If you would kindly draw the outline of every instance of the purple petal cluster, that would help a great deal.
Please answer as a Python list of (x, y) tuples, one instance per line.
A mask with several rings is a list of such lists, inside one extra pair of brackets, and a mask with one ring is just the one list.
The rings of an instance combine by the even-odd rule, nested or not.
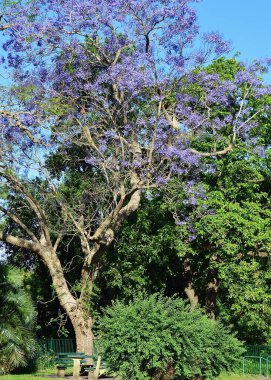
[[(116, 186), (135, 176), (142, 187), (166, 185), (172, 176), (182, 176), (198, 168), (201, 159), (192, 148), (194, 143), (206, 139), (222, 149), (236, 138), (245, 139), (256, 124), (254, 110), (249, 99), (262, 99), (271, 94), (271, 88), (263, 85), (259, 75), (269, 67), (270, 61), (258, 61), (251, 65), (242, 64), (232, 79), (224, 79), (218, 74), (210, 74), (203, 65), (210, 59), (214, 59), (230, 51), (230, 45), (217, 31), (203, 35), (200, 47), (195, 50), (199, 36), (196, 11), (193, 6), (196, 0), (38, 0), (25, 3), (18, 13), (18, 7), (11, 4), (6, 18), (11, 27), (5, 30), (5, 59), (3, 63), (12, 74), (14, 83), (11, 92), (13, 97), (20, 100), (21, 121), (34, 135), (38, 132), (51, 137), (61, 145), (78, 144), (85, 152), (85, 162), (96, 172), (101, 173)], [(3, 120), (6, 140), (20, 137), (21, 131), (13, 128), (8, 120)], [(194, 204), (200, 195), (199, 190), (190, 194), (190, 205)]]

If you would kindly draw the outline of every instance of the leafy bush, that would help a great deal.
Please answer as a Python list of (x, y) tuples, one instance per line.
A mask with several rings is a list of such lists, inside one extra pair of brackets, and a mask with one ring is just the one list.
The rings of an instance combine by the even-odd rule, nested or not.
[(176, 298), (168, 298), (158, 295), (147, 296), (143, 294), (137, 297), (127, 305), (119, 301), (114, 303), (112, 307), (107, 309), (105, 315), (100, 320), (98, 326), (98, 338), (100, 349), (106, 359), (109, 369), (113, 372), (117, 372), (123, 379), (140, 380), (157, 379), (161, 380), (178, 379), (212, 379), (222, 371), (228, 371), (232, 370), (243, 352), (242, 344), (224, 327), (218, 322), (210, 319), (199, 309), (192, 310), (183, 300)]
[(23, 277), (21, 271), (15, 268), (0, 264), (0, 269), (0, 373), (4, 373), (9, 372), (19, 367), (24, 367), (28, 365), (30, 359), (34, 359), (35, 349), (35, 342), (33, 334), (33, 329), (35, 321), (36, 312), (30, 297), (23, 287)]
[(53, 370), (55, 366), (55, 359), (56, 355), (54, 351), (48, 351), (43, 349), (42, 347), (38, 346), (36, 354), (36, 363), (37, 368), (39, 371), (48, 369), (52, 369)]

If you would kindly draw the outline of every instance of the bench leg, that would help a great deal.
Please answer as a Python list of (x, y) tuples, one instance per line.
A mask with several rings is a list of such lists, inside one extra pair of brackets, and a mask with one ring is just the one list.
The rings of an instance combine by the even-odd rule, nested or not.
[(97, 380), (97, 375), (96, 377), (95, 371), (89, 371), (88, 376), (88, 380)]
[(72, 379), (75, 380), (81, 379), (80, 378), (80, 359), (72, 359), (74, 360), (73, 375)]
[(96, 368), (95, 367), (94, 371), (89, 372), (88, 377), (89, 380), (97, 380), (100, 374), (101, 358), (101, 356), (98, 356)]
[(65, 378), (65, 369), (58, 369), (57, 372), (57, 376), (61, 378)]

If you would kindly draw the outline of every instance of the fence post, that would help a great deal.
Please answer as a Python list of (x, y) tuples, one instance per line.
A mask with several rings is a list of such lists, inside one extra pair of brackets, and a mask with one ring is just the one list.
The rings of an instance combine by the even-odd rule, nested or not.
[(51, 336), (50, 341), (50, 351), (53, 351), (53, 339)]

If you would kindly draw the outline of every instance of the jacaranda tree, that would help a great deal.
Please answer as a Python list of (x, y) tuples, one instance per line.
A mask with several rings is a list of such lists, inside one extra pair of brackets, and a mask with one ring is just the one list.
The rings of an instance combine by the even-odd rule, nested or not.
[[(201, 44), (195, 42), (199, 36), (196, 14), (189, 0), (81, 0), (25, 1), (6, 4), (1, 22), (5, 41), (2, 62), (13, 79), (8, 91), (2, 91), (0, 165), (2, 197), (1, 212), (17, 224), (17, 230), (8, 235), (4, 227), (0, 233), (0, 239), (5, 243), (30, 250), (39, 256), (49, 270), (55, 291), (75, 330), (78, 351), (91, 352), (93, 316), (89, 304), (94, 280), (98, 270), (100, 258), (115, 239), (122, 222), (139, 207), (141, 194), (167, 185), (173, 176), (183, 181), (201, 171), (200, 157), (222, 155), (231, 151), (239, 139), (247, 139), (249, 130), (255, 126), (255, 116), (266, 112), (265, 96), (271, 91), (262, 85), (259, 75), (269, 63), (257, 62), (250, 66), (245, 66), (231, 79), (224, 79), (218, 74), (208, 73), (201, 68), (209, 61), (229, 51), (229, 43), (224, 41), (218, 33), (202, 35)], [(58, 256), (58, 249), (64, 237), (80, 237), (83, 256), (81, 270), (81, 282), (71, 288), (65, 277), (65, 270)], [(66, 188), (71, 178), (69, 170), (75, 163), (82, 180), (73, 196)], [(20, 210), (6, 196), (7, 192), (21, 201), (21, 207), (28, 208), (32, 214), (31, 223), (20, 220)], [(61, 155), (63, 163), (61, 172), (52, 170), (46, 156)], [(251, 97), (262, 99), (262, 106), (255, 109), (247, 100)], [(50, 216), (54, 211), (55, 222)]]

